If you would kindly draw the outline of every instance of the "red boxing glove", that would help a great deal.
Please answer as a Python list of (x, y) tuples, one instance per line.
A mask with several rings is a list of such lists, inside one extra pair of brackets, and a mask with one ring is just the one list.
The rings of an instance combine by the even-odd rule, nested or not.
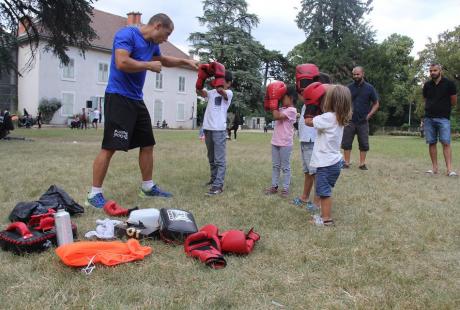
[(264, 100), (264, 108), (266, 111), (270, 111), (277, 110), (279, 106), (279, 100), (281, 100), (286, 93), (287, 89), (286, 84), (280, 81), (275, 81), (273, 82), (267, 86), (266, 92)]
[(9, 225), (6, 229), (6, 231), (12, 232), (16, 232), (21, 235), (21, 238), (26, 239), (32, 238), (34, 236), (30, 231), (25, 223), (21, 222), (14, 222), (10, 224)]
[(211, 84), (214, 88), (223, 87), (225, 82), (225, 66), (222, 64), (218, 62), (213, 62), (209, 64), (210, 69), (210, 73), (216, 78), (211, 82)]
[(314, 82), (305, 88), (302, 94), (304, 99), (304, 103), (306, 107), (304, 115), (304, 118), (312, 118), (318, 115), (322, 114), (321, 105), (321, 101), (327, 90), (328, 84), (322, 84), (319, 82)]
[(260, 234), (255, 233), (252, 228), (247, 234), (240, 230), (230, 230), (225, 232), (220, 236), (222, 251), (223, 252), (238, 254), (248, 254), (252, 252), (255, 244), (260, 238)]
[(197, 258), (202, 262), (208, 266), (214, 269), (220, 269), (226, 267), (226, 262), (222, 254), (221, 249), (220, 241), (218, 237), (218, 230), (216, 226), (212, 225), (207, 225), (202, 227), (199, 232), (189, 235), (186, 239), (184, 245), (184, 250), (187, 255), (192, 257)]
[(320, 75), (319, 68), (314, 64), (310, 64), (306, 63), (308, 64), (302, 64), (297, 66), (296, 69), (296, 88), (298, 93), (302, 93), (305, 88), (310, 84), (314, 82), (318, 79)]
[(108, 215), (115, 216), (127, 216), (133, 211), (138, 209), (137, 207), (130, 209), (123, 208), (114, 201), (112, 200), (108, 200), (103, 207), (103, 209)]
[(207, 78), (210, 77), (209, 70), (209, 64), (201, 64), (199, 67), (198, 71), (198, 75), (196, 83), (196, 88), (197, 90), (201, 90), (204, 88), (204, 84)]

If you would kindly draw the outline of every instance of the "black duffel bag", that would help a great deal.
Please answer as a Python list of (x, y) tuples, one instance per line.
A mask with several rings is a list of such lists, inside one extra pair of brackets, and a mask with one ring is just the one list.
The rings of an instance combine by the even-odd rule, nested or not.
[(84, 213), (84, 208), (76, 202), (63, 190), (56, 185), (52, 185), (37, 201), (29, 202), (19, 202), (12, 211), (9, 216), (9, 221), (14, 222), (20, 221), (21, 222), (28, 223), (32, 215), (38, 215), (47, 213), (49, 208), (56, 210), (59, 205), (63, 206), (70, 215), (74, 215)]

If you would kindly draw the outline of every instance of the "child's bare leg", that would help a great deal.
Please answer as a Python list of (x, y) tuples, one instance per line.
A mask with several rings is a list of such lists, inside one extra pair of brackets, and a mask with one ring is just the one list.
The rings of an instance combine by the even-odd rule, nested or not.
[[(321, 201), (320, 196), (317, 195), (315, 190), (314, 198), (313, 202), (315, 206), (320, 207), (321, 205)], [(315, 187), (316, 189), (316, 179), (315, 175), (312, 176), (313, 180), (313, 184)]]
[(321, 216), (323, 220), (330, 220), (331, 218), (332, 199), (331, 197), (321, 197), (320, 201), (321, 205)]
[(313, 202), (315, 206), (320, 207), (321, 205), (321, 201), (320, 197), (315, 194)]
[[(315, 177), (314, 176), (307, 173), (305, 173), (304, 176), (304, 184), (303, 193), (301, 197), (299, 198), (304, 201), (308, 201), (309, 199), (310, 193), (313, 186)], [(316, 198), (316, 195), (315, 196)]]

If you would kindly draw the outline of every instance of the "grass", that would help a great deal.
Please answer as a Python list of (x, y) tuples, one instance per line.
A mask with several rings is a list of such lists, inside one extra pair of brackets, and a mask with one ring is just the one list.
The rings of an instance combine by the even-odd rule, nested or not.
[[(0, 307), (19, 309), (39, 305), (42, 309), (61, 308), (234, 309), (274, 309), (283, 306), (290, 309), (458, 309), (460, 305), (460, 235), (459, 180), (442, 175), (430, 177), (423, 174), (430, 166), (427, 148), (422, 139), (414, 137), (372, 137), (368, 161), (369, 171), (359, 171), (356, 166), (357, 150), (351, 155), (356, 164), (342, 173), (334, 191), (333, 214), (337, 227), (324, 229), (309, 226), (307, 212), (278, 197), (267, 197), (260, 193), (270, 182), (271, 168), (270, 135), (242, 132), (238, 140), (227, 143), (228, 165), (224, 195), (206, 198), (204, 184), (209, 178), (205, 146), (198, 138), (198, 132), (156, 130), (155, 179), (161, 186), (175, 194), (172, 200), (142, 200), (136, 196), (140, 178), (137, 163), (137, 152), (117, 153), (113, 159), (104, 185), (106, 196), (126, 206), (183, 208), (192, 212), (199, 226), (212, 222), (222, 230), (254, 228), (262, 237), (252, 254), (246, 257), (227, 256), (228, 267), (217, 272), (183, 255), (183, 247), (168, 246), (159, 241), (148, 241), (144, 243), (153, 247), (153, 254), (142, 261), (110, 268), (98, 266), (90, 277), (63, 265), (52, 251), (20, 257), (7, 252), (0, 252)], [(36, 200), (52, 183), (60, 186), (83, 205), (85, 195), (91, 184), (92, 162), (100, 147), (102, 131), (71, 131), (67, 129), (24, 130), (15, 130), (14, 135), (31, 137), (35, 142), (0, 141), (0, 216), (4, 228), (8, 224), (7, 216), (17, 202)], [(86, 231), (94, 229), (96, 219), (106, 217), (100, 210), (87, 209), (84, 215), (73, 219), (77, 223), (80, 239)], [(291, 188), (293, 195), (301, 193), (302, 181), (299, 144), (295, 142), (292, 161), (293, 179)], [(459, 169), (460, 142), (453, 142), (454, 166)]]

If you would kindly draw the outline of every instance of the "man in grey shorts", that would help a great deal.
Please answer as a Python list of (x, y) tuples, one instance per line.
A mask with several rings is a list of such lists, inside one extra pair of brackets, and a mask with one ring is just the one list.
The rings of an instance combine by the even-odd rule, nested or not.
[(351, 122), (344, 129), (342, 144), (342, 148), (344, 151), (344, 157), (345, 163), (342, 168), (349, 168), (352, 146), (355, 134), (358, 136), (359, 150), (360, 150), (359, 169), (364, 170), (368, 170), (368, 169), (365, 163), (366, 155), (369, 150), (369, 120), (377, 111), (379, 107), (379, 102), (377, 93), (374, 87), (364, 80), (364, 69), (358, 66), (352, 70), (354, 82), (348, 85), (352, 96), (353, 106), (353, 114)]

